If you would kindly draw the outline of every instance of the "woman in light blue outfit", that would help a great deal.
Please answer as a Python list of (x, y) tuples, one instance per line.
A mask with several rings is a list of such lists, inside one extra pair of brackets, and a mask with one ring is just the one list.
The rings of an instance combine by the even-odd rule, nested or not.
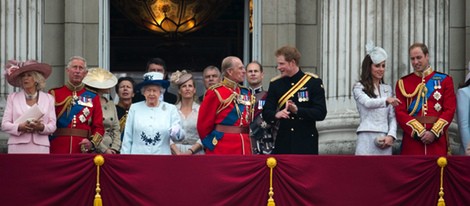
[(177, 71), (172, 74), (170, 81), (178, 87), (178, 100), (176, 106), (179, 112), (181, 119), (182, 123), (182, 127), (185, 132), (185, 136), (182, 140), (178, 141), (171, 141), (170, 145), (172, 153), (176, 155), (183, 155), (204, 154), (203, 147), (198, 133), (196, 128), (198, 116), (199, 109), (200, 105), (195, 102), (196, 96), (196, 90), (195, 83), (193, 79), (191, 74), (184, 71)]
[(131, 105), (128, 113), (121, 150), (121, 154), (148, 154), (171, 155), (170, 144), (170, 139), (176, 141), (182, 139), (185, 132), (181, 129), (179, 113), (174, 105), (158, 100), (162, 90), (167, 88), (169, 84), (168, 80), (163, 80), (163, 74), (158, 72), (149, 72), (144, 75), (144, 81), (136, 86), (136, 89), (140, 89), (145, 98), (145, 101), (138, 102)]
[(387, 56), (385, 50), (379, 47), (374, 47), (372, 42), (366, 45), (367, 54), (362, 63), (362, 68), (360, 81), (355, 84), (353, 88), (353, 93), (360, 118), (360, 124), (357, 130), (357, 136), (358, 136), (355, 155), (392, 155), (392, 146), (396, 137), (397, 125), (393, 106), (399, 105), (400, 101), (393, 97), (391, 85), (384, 84), (383, 78), (385, 70), (385, 63)]
[(470, 63), (469, 61), (468, 69), (468, 73), (465, 79), (465, 83), (458, 89), (457, 96), (457, 116), (459, 131), (461, 139), (462, 144), (461, 145), (461, 153), (466, 155), (470, 155)]

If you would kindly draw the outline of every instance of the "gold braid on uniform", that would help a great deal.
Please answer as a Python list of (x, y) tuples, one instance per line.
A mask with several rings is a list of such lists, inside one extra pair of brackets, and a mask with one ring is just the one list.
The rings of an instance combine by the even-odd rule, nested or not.
[[(60, 106), (64, 105), (64, 107), (62, 107), (62, 109), (57, 116), (60, 117), (65, 111), (66, 109), (67, 111), (67, 116), (69, 115), (71, 108), (72, 97), (70, 96), (68, 96), (64, 101), (55, 103), (55, 106)], [(53, 94), (53, 91), (52, 92)]]
[(90, 141), (92, 142), (95, 147), (97, 147), (100, 143), (102, 140), (103, 136), (100, 134), (96, 132), (95, 134), (90, 137)]
[(405, 124), (411, 127), (413, 131), (412, 130), (412, 135), (411, 135), (413, 138), (413, 134), (416, 133), (419, 135), (417, 136), (422, 136), (426, 130), (425, 131), (425, 127), (418, 121), (419, 120), (413, 119), (408, 122)]
[(120, 132), (123, 133), (124, 131), (125, 124), (127, 119), (127, 112), (126, 110), (126, 114), (123, 115), (119, 121), (120, 128)]
[[(412, 98), (418, 94), (423, 94), (423, 89), (426, 94), (427, 91), (427, 87), (426, 89), (425, 83), (421, 82), (411, 94), (406, 93), (404, 86), (403, 80), (401, 78), (398, 82), (398, 84), (401, 94), (407, 98), (408, 99)], [(409, 114), (411, 116), (415, 113), (419, 104), (418, 103), (421, 99), (422, 95), (418, 95), (417, 100), (416, 98), (416, 103), (413, 109)], [(407, 107), (409, 107), (409, 103), (407, 100)]]
[(438, 121), (435, 122), (431, 130), (432, 133), (438, 138), (441, 136), (439, 135), (443, 132), (443, 128), (449, 123), (447, 121), (441, 118), (439, 118)]
[[(73, 94), (72, 96), (68, 96), (68, 97), (63, 100), (65, 101), (55, 103), (55, 106), (60, 106), (64, 105), (62, 109), (58, 114), (57, 116), (60, 117), (65, 111), (66, 109), (67, 113), (66, 117), (67, 116), (69, 115), (72, 105), (73, 98)], [(79, 86), (75, 86), (69, 82), (68, 81), (65, 85), (68, 89), (72, 91), (72, 93), (73, 93), (80, 90), (84, 88), (85, 85), (82, 82)], [(55, 99), (55, 94), (54, 90), (51, 90), (51, 93), (54, 97)]]
[(224, 78), (220, 84), (225, 87), (232, 91), (232, 95), (231, 93), (230, 96), (225, 99), (222, 98), (220, 94), (217, 90), (214, 90), (214, 91), (218, 98), (220, 102), (220, 104), (216, 111), (217, 114), (221, 111), (230, 106), (232, 102), (236, 105), (235, 106), (237, 113), (238, 117), (241, 117), (241, 112), (239, 108), (237, 100), (238, 100), (239, 95), (236, 91), (236, 90), (239, 86), (238, 83), (235, 82), (227, 78)]

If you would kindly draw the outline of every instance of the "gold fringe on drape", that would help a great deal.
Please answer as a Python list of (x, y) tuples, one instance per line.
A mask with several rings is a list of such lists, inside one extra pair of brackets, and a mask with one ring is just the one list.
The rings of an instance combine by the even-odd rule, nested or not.
[(101, 155), (96, 155), (94, 158), (94, 162), (97, 167), (97, 178), (96, 189), (96, 193), (94, 201), (94, 206), (102, 206), (102, 201), (100, 193), (101, 189), (100, 188), (99, 178), (100, 174), (100, 165), (101, 167), (104, 163), (104, 157)]
[(440, 176), (440, 186), (439, 199), (437, 205), (438, 206), (445, 206), (445, 202), (443, 197), (444, 195), (443, 188), (443, 184), (444, 168), (447, 164), (447, 159), (444, 157), (440, 157), (439, 159), (438, 157), (437, 164), (441, 167)]
[(274, 194), (273, 189), (273, 183), (272, 185), (273, 177), (273, 172), (274, 166), (275, 168), (277, 164), (277, 160), (273, 157), (269, 157), (266, 162), (267, 165), (270, 169), (270, 186), (269, 191), (268, 193), (269, 197), (268, 201), (267, 206), (275, 206), (275, 203), (273, 197)]

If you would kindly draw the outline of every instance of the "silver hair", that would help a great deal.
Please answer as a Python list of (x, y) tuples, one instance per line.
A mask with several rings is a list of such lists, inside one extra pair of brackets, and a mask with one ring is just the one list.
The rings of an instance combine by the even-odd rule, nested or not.
[(73, 60), (80, 60), (84, 62), (84, 66), (85, 68), (83, 69), (87, 70), (87, 63), (86, 59), (80, 56), (72, 56), (69, 60), (67, 66), (67, 68), (69, 68), (73, 65), (71, 65)]

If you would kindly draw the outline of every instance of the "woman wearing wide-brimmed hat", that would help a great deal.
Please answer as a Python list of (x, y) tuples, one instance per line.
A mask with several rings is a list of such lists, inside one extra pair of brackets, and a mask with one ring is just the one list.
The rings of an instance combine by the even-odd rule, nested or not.
[(182, 140), (178, 141), (171, 141), (170, 146), (173, 154), (179, 155), (183, 155), (204, 154), (204, 152), (201, 141), (199, 135), (197, 131), (197, 122), (199, 110), (200, 105), (194, 101), (197, 99), (196, 94), (196, 89), (195, 82), (191, 73), (186, 72), (188, 71), (182, 70), (184, 71), (176, 71), (171, 75), (170, 80), (174, 85), (178, 87), (178, 100), (176, 106), (179, 112), (181, 119), (182, 123), (182, 127), (185, 132), (185, 136)]
[(149, 72), (143, 75), (144, 80), (135, 87), (142, 92), (146, 100), (132, 104), (129, 110), (125, 128), (121, 150), (121, 154), (151, 154), (170, 155), (170, 137), (173, 141), (177, 141), (184, 137), (184, 132), (181, 128), (180, 121), (180, 117), (175, 106), (159, 100), (161, 92), (169, 86), (169, 82), (163, 79), (163, 74), (158, 72)]
[(103, 113), (103, 124), (105, 132), (102, 140), (96, 149), (98, 153), (110, 154), (114, 154), (119, 153), (121, 146), (121, 135), (119, 121), (117, 114), (116, 108), (113, 101), (108, 100), (104, 95), (109, 93), (109, 89), (115, 86), (117, 82), (117, 79), (112, 73), (101, 68), (91, 68), (85, 77), (82, 82), (91, 90), (96, 92), (100, 96), (100, 100), (101, 106)]
[(6, 65), (5, 75), (8, 82), (12, 86), (21, 88), (21, 91), (12, 93), (8, 96), (7, 103), (2, 121), (2, 130), (10, 135), (8, 142), (8, 153), (49, 153), (50, 142), (47, 136), (56, 130), (56, 118), (54, 104), (54, 98), (49, 94), (42, 91), (45, 86), (45, 81), (51, 73), (51, 66), (44, 63), (39, 63), (34, 60), (30, 60), (23, 62), (13, 60), (9, 60)]

